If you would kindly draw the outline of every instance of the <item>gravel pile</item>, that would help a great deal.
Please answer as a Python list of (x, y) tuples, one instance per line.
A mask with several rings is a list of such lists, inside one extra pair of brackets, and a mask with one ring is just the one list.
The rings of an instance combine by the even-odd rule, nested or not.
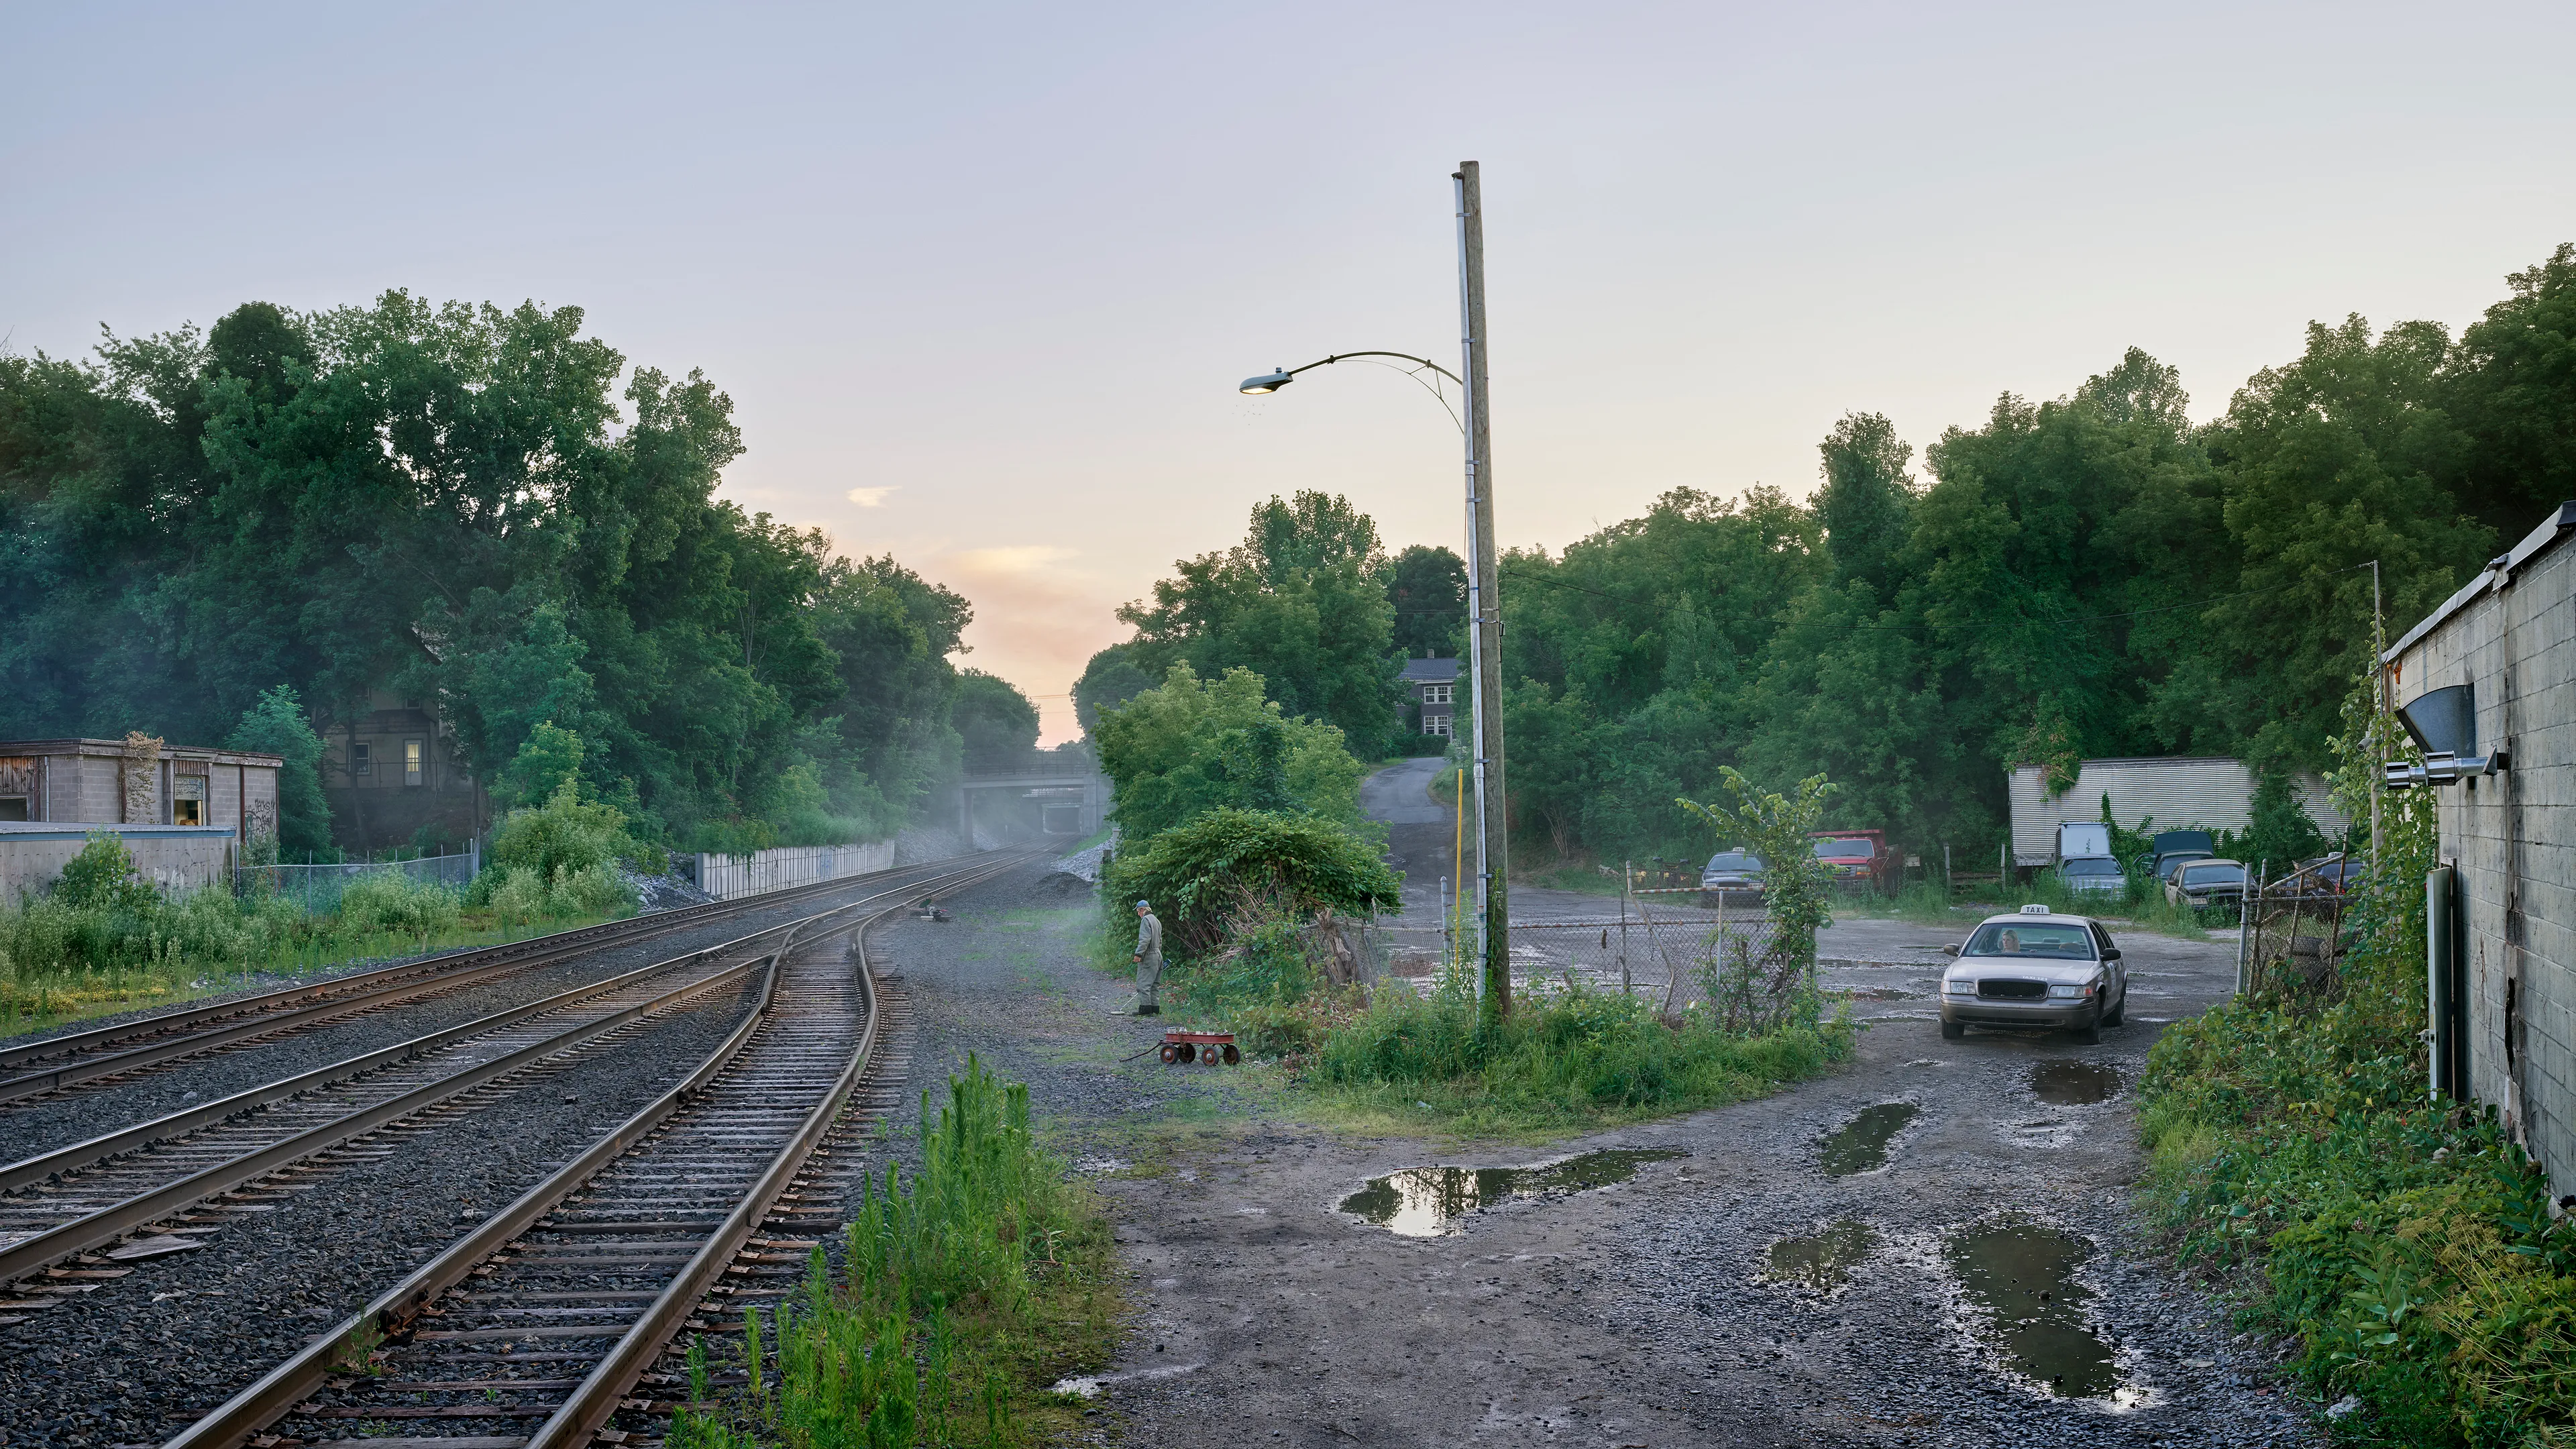
[(0, 1332), (0, 1348), (11, 1364), (8, 1416), (0, 1419), (0, 1446), (97, 1446), (159, 1442), (222, 1402), (450, 1243), (480, 1217), (505, 1205), (694, 1068), (740, 1019), (750, 1000), (748, 985), (618, 1035), (615, 1049), (590, 1052), (570, 1068), (522, 1077), (497, 1102), (433, 1119), (426, 1131), (374, 1137), (353, 1150), (393, 1155), (341, 1161), (271, 1212), (238, 1214), (200, 1250), (136, 1264), (129, 1275)]
[[(434, 1000), (411, 1003), (327, 1024), (303, 1033), (153, 1068), (126, 1082), (74, 1089), (69, 1095), (0, 1106), (0, 1162), (17, 1161), (193, 1105), (278, 1080), (726, 940), (811, 911), (812, 902), (779, 906), (680, 930), (648, 941), (608, 945), (575, 959), (492, 980)], [(854, 883), (853, 895), (868, 888), (864, 883)]]

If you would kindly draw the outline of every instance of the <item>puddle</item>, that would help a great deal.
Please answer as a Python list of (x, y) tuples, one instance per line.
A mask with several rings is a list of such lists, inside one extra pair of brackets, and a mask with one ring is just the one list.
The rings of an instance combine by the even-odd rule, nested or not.
[(2041, 1102), (2053, 1105), (2089, 1105), (2107, 1100), (2118, 1093), (2123, 1082), (2116, 1068), (2094, 1062), (2074, 1059), (2054, 1059), (2040, 1062), (2032, 1071), (2032, 1090)]
[(1891, 1101), (1866, 1108), (1841, 1127), (1826, 1135), (1819, 1143), (1822, 1168), (1828, 1176), (1845, 1176), (1873, 1170), (1886, 1164), (1887, 1145), (1893, 1136), (1920, 1114), (1918, 1105)]
[(1585, 1191), (1631, 1180), (1640, 1164), (1687, 1156), (1680, 1150), (1614, 1149), (1583, 1154), (1552, 1164), (1523, 1168), (1467, 1168), (1440, 1166), (1410, 1169), (1375, 1179), (1340, 1203), (1340, 1209), (1404, 1236), (1427, 1237), (1458, 1233), (1464, 1216), (1512, 1198)]
[(1816, 1236), (1785, 1238), (1773, 1243), (1768, 1252), (1768, 1268), (1763, 1276), (1772, 1281), (1803, 1285), (1826, 1293), (1848, 1282), (1848, 1270), (1867, 1258), (1877, 1245), (1877, 1234), (1867, 1223), (1845, 1218), (1831, 1224)]
[(2087, 1328), (2081, 1304), (2092, 1295), (2073, 1280), (2074, 1270), (2091, 1251), (2083, 1240), (2032, 1224), (2001, 1224), (1972, 1228), (1947, 1239), (1943, 1254), (1971, 1299), (1991, 1314), (1987, 1331), (2015, 1371), (2033, 1378), (2058, 1397), (2110, 1398), (2120, 1386), (2111, 1349)]

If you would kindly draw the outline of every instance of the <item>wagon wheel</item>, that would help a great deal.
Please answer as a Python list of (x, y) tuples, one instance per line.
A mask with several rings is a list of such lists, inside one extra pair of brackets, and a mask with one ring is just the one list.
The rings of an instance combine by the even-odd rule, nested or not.
[(1201, 1046), (1201, 1061), (1206, 1065), (1213, 1067), (1221, 1063), (1221, 1047), (1215, 1043), (1206, 1043)]
[(1160, 1048), (1160, 1060), (1165, 1064), (1172, 1064), (1178, 1060), (1178, 1050), (1172, 1043), (1164, 1043)]
[(1196, 1058), (1196, 1052), (1192, 1043), (1183, 1042), (1176, 1044), (1173, 1048), (1179, 1061), (1185, 1064), (1194, 1062)]
[(1233, 1044), (1226, 1044), (1223, 1049), (1223, 1061), (1230, 1066), (1240, 1062), (1240, 1054), (1238, 1048)]

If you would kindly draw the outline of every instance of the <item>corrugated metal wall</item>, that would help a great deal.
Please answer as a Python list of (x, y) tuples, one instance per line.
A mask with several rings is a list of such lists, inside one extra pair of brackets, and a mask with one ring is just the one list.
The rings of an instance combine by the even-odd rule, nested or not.
[[(2243, 830), (2251, 824), (2252, 774), (2241, 762), (2229, 758), (2094, 759), (2081, 762), (2073, 788), (2053, 798), (2045, 794), (2040, 766), (2018, 765), (2011, 773), (2009, 790), (2014, 858), (2019, 865), (2041, 865), (2053, 859), (2055, 828), (2062, 820), (2098, 821), (2106, 792), (2118, 823), (2131, 828), (2149, 817), (2159, 829)], [(2349, 822), (2333, 805), (2322, 778), (2302, 774), (2294, 780), (2308, 814), (2329, 837), (2344, 831)]]

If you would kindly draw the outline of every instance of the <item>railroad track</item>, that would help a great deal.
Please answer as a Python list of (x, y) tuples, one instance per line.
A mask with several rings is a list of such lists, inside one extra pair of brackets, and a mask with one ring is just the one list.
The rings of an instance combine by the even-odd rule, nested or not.
[(628, 945), (881, 880), (954, 869), (960, 858), (630, 918), (386, 967), (230, 1001), (181, 1007), (137, 1020), (0, 1047), (0, 1106), (54, 1098), (70, 1090), (120, 1084), (193, 1057), (263, 1044), (390, 1008), (448, 996), (476, 985), (569, 960), (606, 947)]
[[(756, 1010), (683, 1082), (626, 1121), (598, 1144), (219, 1409), (170, 1440), (165, 1449), (388, 1449), (431, 1442), (443, 1449), (577, 1449), (595, 1440), (634, 1446), (653, 1442), (687, 1390), (678, 1362), (656, 1366), (683, 1332), (737, 1327), (746, 1307), (774, 1302), (802, 1281), (809, 1252), (846, 1216), (865, 1170), (868, 1129), (898, 1101), (905, 1049), (901, 993), (874, 975), (865, 951), (865, 928), (903, 906), (899, 901), (860, 918), (804, 930), (770, 957)], [(1023, 863), (1009, 859), (942, 885), (953, 891)]]
[[(0, 1302), (0, 1319), (51, 1306), (60, 1299), (22, 1292), (26, 1281), (68, 1259), (143, 1231), (162, 1239), (222, 1222), (226, 1214), (261, 1210), (278, 1197), (244, 1198), (250, 1186), (296, 1164), (309, 1162), (385, 1126), (473, 1091), (527, 1084), (526, 1074), (542, 1065), (558, 1072), (571, 1063), (563, 1054), (604, 1039), (750, 977), (813, 923), (980, 878), (996, 864), (983, 862), (905, 880), (824, 911), (530, 1003), (0, 1168), (0, 1282), (20, 1281), (22, 1296)], [(1003, 869), (1026, 858), (1016, 853), (998, 864)]]

